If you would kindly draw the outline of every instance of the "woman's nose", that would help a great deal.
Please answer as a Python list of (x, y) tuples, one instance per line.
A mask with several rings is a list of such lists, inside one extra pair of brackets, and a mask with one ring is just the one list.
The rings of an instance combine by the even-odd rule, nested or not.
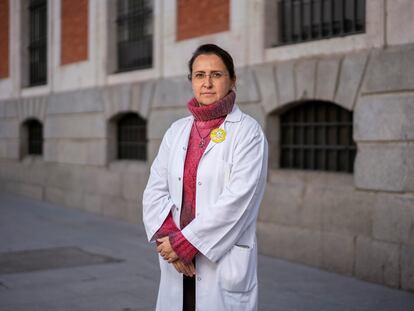
[(210, 88), (213, 84), (212, 85), (212, 80), (209, 74), (207, 77), (206, 75), (204, 82), (204, 86)]

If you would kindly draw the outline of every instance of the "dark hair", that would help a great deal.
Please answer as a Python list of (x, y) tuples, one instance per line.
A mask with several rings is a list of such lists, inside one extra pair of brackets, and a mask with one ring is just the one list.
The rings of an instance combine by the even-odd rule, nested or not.
[(197, 57), (201, 55), (212, 54), (216, 55), (221, 58), (221, 59), (225, 65), (227, 70), (228, 70), (230, 78), (233, 80), (235, 77), (234, 65), (233, 60), (230, 54), (226, 51), (218, 46), (214, 44), (205, 44), (200, 46), (194, 51), (194, 52), (191, 58), (188, 63), (189, 71), (188, 79), (191, 80), (192, 71), (192, 67), (194, 62)]

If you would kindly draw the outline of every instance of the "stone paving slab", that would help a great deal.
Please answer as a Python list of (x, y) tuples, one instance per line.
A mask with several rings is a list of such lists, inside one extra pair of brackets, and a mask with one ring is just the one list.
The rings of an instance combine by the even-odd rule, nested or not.
[[(154, 310), (159, 278), (158, 260), (153, 248), (146, 240), (142, 224), (134, 225), (72, 209), (20, 197), (0, 192), (0, 253), (61, 247), (77, 247), (87, 252), (123, 259), (122, 262), (9, 274), (0, 274), (0, 311), (144, 311)], [(265, 256), (259, 256), (259, 311), (316, 311), (383, 311), (387, 310), (410, 311), (414, 310), (414, 294), (374, 284)]]

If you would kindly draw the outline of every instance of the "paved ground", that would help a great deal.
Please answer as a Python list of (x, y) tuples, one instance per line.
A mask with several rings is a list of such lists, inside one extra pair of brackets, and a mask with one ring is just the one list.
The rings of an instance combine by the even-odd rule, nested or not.
[[(62, 310), (79, 311), (121, 311), (154, 310), (159, 272), (155, 252), (145, 240), (142, 226), (136, 226), (75, 210), (35, 201), (0, 192), (0, 261), (2, 268), (0, 274), (0, 311), (58, 311)], [(284, 311), (333, 311), (346, 310), (351, 311), (414, 310), (414, 294), (400, 291), (268, 257), (260, 256), (259, 263), (260, 297), (259, 305), (261, 311), (269, 310)], [(83, 260), (89, 261), (88, 256), (83, 258), (79, 251), (102, 255), (122, 260), (117, 262), (68, 267), (68, 262), (60, 259), (63, 250), (75, 259), (69, 262), (81, 264)], [(13, 253), (17, 251), (47, 249), (47, 252), (35, 252)], [(53, 264), (67, 268), (44, 268)], [(42, 270), (26, 272), (29, 268)], [(15, 258), (8, 262), (6, 258)], [(15, 257), (8, 257), (11, 253)]]

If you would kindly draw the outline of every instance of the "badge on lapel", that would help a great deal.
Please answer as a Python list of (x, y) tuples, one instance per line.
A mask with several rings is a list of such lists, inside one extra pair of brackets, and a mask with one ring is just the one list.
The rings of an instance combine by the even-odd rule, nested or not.
[(217, 129), (212, 130), (210, 134), (210, 138), (213, 142), (218, 143), (220, 143), (224, 141), (226, 137), (226, 133), (224, 129), (220, 128), (215, 128)]

